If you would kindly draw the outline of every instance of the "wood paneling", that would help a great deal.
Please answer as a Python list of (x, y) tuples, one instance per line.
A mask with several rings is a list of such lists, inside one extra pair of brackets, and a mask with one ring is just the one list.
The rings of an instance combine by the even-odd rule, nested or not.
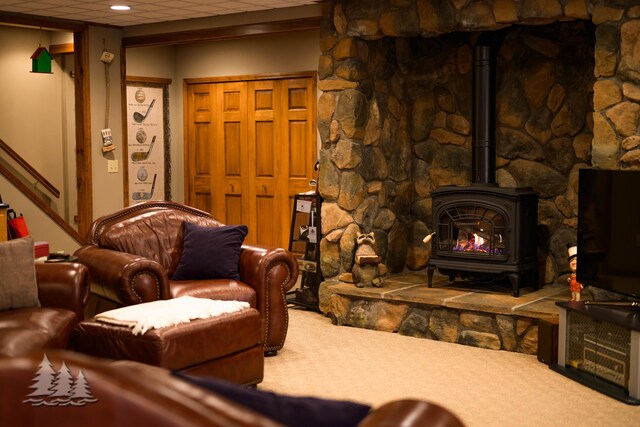
[[(201, 79), (187, 84), (187, 104), (185, 145), (187, 196), (188, 205), (193, 200), (203, 204), (205, 192), (210, 191), (211, 208), (207, 210), (225, 224), (246, 224), (250, 230), (245, 242), (275, 246), (288, 247), (292, 198), (295, 193), (308, 191), (316, 156), (315, 106), (315, 74), (300, 76), (280, 76), (270, 79), (260, 76), (246, 80), (225, 78), (218, 82), (206, 82)], [(201, 181), (209, 179), (209, 188)], [(197, 158), (206, 155), (207, 161)], [(207, 151), (201, 145), (207, 145)]]

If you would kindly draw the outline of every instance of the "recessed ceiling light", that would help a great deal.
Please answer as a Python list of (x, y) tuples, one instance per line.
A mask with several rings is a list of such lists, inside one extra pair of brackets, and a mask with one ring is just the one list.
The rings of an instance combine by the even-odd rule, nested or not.
[(110, 6), (110, 9), (120, 11), (125, 11), (130, 10), (130, 6), (124, 5), (114, 5)]

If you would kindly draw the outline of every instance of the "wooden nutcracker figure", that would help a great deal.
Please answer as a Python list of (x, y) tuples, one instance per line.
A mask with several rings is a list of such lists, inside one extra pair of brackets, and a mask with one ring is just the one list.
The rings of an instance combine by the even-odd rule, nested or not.
[(572, 296), (570, 301), (580, 301), (580, 297), (583, 285), (577, 281), (576, 275), (577, 265), (577, 246), (573, 245), (568, 245), (568, 259), (570, 268), (572, 272), (567, 280), (569, 283), (569, 287)]

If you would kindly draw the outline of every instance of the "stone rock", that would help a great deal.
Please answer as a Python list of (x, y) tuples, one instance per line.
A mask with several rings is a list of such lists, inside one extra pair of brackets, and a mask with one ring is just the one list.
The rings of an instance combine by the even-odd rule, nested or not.
[(389, 232), (388, 238), (389, 250), (387, 256), (387, 261), (386, 265), (391, 273), (397, 273), (403, 270), (406, 262), (406, 249), (408, 245), (408, 231), (406, 225), (399, 221), (396, 221)]
[(376, 228), (384, 230), (389, 231), (395, 222), (397, 216), (389, 209), (385, 208), (380, 210), (379, 210), (378, 214), (375, 219), (373, 225)]
[(594, 125), (594, 136), (592, 146), (592, 162), (594, 166), (604, 169), (614, 169), (617, 163), (618, 143), (616, 133), (602, 114), (598, 113), (593, 113)]
[(378, 302), (362, 300), (357, 300), (352, 302), (348, 315), (347, 321), (349, 325), (357, 327), (389, 332), (394, 332), (398, 330), (401, 322), (409, 308), (405, 305), (397, 304), (388, 304), (385, 302)]
[(550, 127), (552, 116), (551, 112), (546, 108), (540, 108), (532, 111), (531, 115), (525, 124), (525, 129), (534, 139), (540, 143), (545, 143), (551, 138), (552, 134)]
[(489, 5), (483, 2), (472, 2), (460, 11), (460, 24), (466, 29), (483, 29), (492, 28), (495, 26), (496, 22), (494, 18), (493, 13)]
[(620, 159), (620, 163), (626, 166), (640, 166), (640, 149), (634, 149), (634, 150), (626, 152)]
[(563, 216), (568, 218), (574, 216), (577, 208), (575, 205), (574, 207), (572, 203), (565, 195), (560, 195), (555, 198), (554, 203), (558, 210)]
[(577, 92), (570, 92), (567, 97), (565, 102), (556, 115), (551, 123), (551, 132), (556, 136), (568, 135), (572, 136), (577, 134), (584, 127), (584, 121), (587, 111), (588, 102), (585, 96), (580, 94)]
[(319, 81), (318, 86), (318, 90), (325, 92), (339, 91), (356, 88), (358, 85), (358, 83), (342, 79), (331, 78), (329, 79), (324, 79)]
[(412, 179), (416, 193), (418, 197), (426, 197), (430, 195), (431, 191), (431, 183), (429, 177), (429, 168), (427, 163), (422, 160), (418, 159), (414, 159), (413, 163), (412, 172)]
[(640, 146), (640, 135), (634, 135), (626, 138), (622, 141), (621, 146), (623, 149), (628, 151), (636, 148)]
[(495, 19), (497, 23), (505, 23), (516, 22), (518, 18), (517, 6), (513, 0), (493, 0), (493, 12)]
[(323, 233), (327, 234), (335, 229), (345, 227), (353, 221), (350, 213), (342, 209), (335, 203), (325, 201), (322, 205), (321, 210), (321, 224)]
[(362, 172), (363, 176), (367, 181), (378, 180), (383, 180), (387, 178), (389, 173), (387, 160), (380, 148), (371, 146), (373, 147), (365, 147), (362, 152), (363, 156), (362, 167)]
[(532, 138), (522, 132), (504, 127), (499, 127), (497, 134), (496, 152), (499, 156), (510, 159), (519, 158), (530, 160), (541, 161), (544, 157), (544, 152), (542, 146)]
[(560, 44), (557, 41), (542, 37), (538, 36), (529, 35), (525, 34), (523, 38), (524, 43), (530, 48), (536, 52), (552, 59), (556, 59), (560, 56), (561, 48)]
[(514, 177), (510, 174), (506, 168), (501, 168), (496, 171), (496, 180), (500, 187), (505, 188), (517, 188), (517, 183)]
[(600, 111), (618, 103), (622, 100), (622, 92), (617, 84), (611, 78), (606, 80), (600, 80), (595, 82), (594, 87), (593, 104), (594, 102), (594, 111)]
[(566, 89), (562, 84), (556, 83), (551, 89), (548, 96), (547, 101), (547, 107), (551, 112), (556, 113), (564, 101), (566, 94)]
[(449, 89), (438, 85), (434, 91), (436, 102), (439, 108), (449, 113), (456, 113), (456, 103), (454, 95), (449, 91)]
[(446, 342), (455, 343), (458, 337), (458, 329), (459, 317), (457, 313), (444, 309), (434, 309), (431, 314), (429, 321), (429, 330), (437, 340)]
[(341, 271), (351, 271), (354, 261), (354, 257), (356, 246), (356, 240), (357, 236), (360, 232), (360, 227), (356, 224), (353, 223), (348, 225), (339, 241)]
[(475, 331), (493, 333), (494, 329), (493, 318), (490, 316), (471, 313), (462, 313), (459, 320), (461, 325), (466, 328), (471, 329)]
[(325, 92), (319, 97), (317, 106), (318, 110), (317, 114), (318, 118), (318, 130), (322, 141), (328, 141), (330, 134), (330, 125), (335, 108), (335, 94), (329, 92)]
[(413, 183), (409, 181), (405, 181), (397, 184), (395, 190), (395, 194), (393, 199), (390, 204), (390, 208), (398, 215), (402, 216), (401, 215), (408, 212), (411, 205), (414, 199), (415, 195)]
[(516, 333), (518, 336), (522, 336), (526, 331), (526, 330), (532, 326), (532, 319), (520, 318), (516, 320)]
[(338, 61), (342, 61), (356, 56), (357, 51), (355, 41), (352, 37), (348, 37), (339, 40), (334, 47), (332, 53), (334, 60)]
[(471, 72), (472, 68), (473, 56), (473, 52), (470, 46), (464, 45), (459, 47), (456, 53), (456, 62), (458, 70), (461, 75), (465, 75)]
[(428, 224), (432, 223), (432, 198), (426, 198), (421, 200), (414, 202), (411, 208), (411, 213), (418, 219)]
[(573, 139), (573, 147), (575, 155), (580, 160), (585, 162), (589, 162), (591, 157), (591, 148), (593, 137), (593, 135), (585, 133), (581, 133)]
[(619, 21), (622, 17), (624, 13), (623, 9), (616, 8), (601, 4), (594, 4), (592, 12), (592, 22), (597, 25), (601, 24), (608, 21)]
[(405, 133), (400, 133), (397, 138), (396, 143), (396, 147), (388, 161), (389, 174), (389, 178), (397, 182), (400, 182), (406, 179), (410, 176), (412, 155), (411, 145)]
[(638, 120), (640, 116), (640, 105), (636, 103), (625, 101), (611, 108), (607, 111), (606, 116), (610, 119), (618, 133), (626, 137), (634, 135), (637, 133), (638, 125)]
[(555, 83), (554, 73), (555, 63), (549, 60), (530, 61), (525, 65), (523, 70), (524, 92), (529, 104), (535, 107), (542, 107), (551, 89)]
[(552, 232), (558, 228), (562, 223), (562, 216), (556, 207), (555, 203), (551, 201), (545, 200), (540, 200), (538, 204), (538, 224), (546, 227)]
[(425, 32), (437, 34), (444, 33), (453, 30), (457, 25), (457, 20), (456, 16), (457, 12), (454, 6), (449, 2), (427, 2), (419, 1), (417, 3), (420, 28)]
[(567, 0), (567, 1), (564, 7), (564, 12), (566, 16), (584, 20), (590, 19), (590, 15), (587, 6), (587, 2), (584, 0)]
[(318, 66), (318, 79), (322, 80), (329, 77), (333, 75), (333, 61), (331, 55), (321, 55), (319, 59)]
[(347, 139), (340, 139), (332, 151), (332, 160), (339, 169), (352, 169), (358, 166), (362, 161), (362, 146)]
[(348, 25), (347, 34), (351, 36), (357, 37), (361, 37), (365, 39), (379, 39), (382, 35), (380, 32), (379, 24), (377, 20), (371, 19), (354, 19), (349, 21)]
[(466, 136), (470, 134), (471, 126), (468, 120), (463, 116), (455, 114), (452, 114), (447, 116), (446, 122), (448, 127), (454, 132), (458, 134)]
[(324, 278), (330, 278), (336, 276), (340, 273), (340, 248), (338, 243), (330, 242), (326, 239), (322, 239), (320, 242), (320, 267)]
[(383, 34), (394, 37), (411, 36), (420, 33), (418, 15), (415, 9), (404, 8), (385, 11), (380, 17), (380, 27)]
[(330, 153), (328, 150), (322, 150), (320, 154), (320, 165), (318, 175), (318, 190), (325, 200), (334, 200), (339, 196), (340, 186), (340, 173), (328, 157)]
[(336, 230), (333, 230), (324, 237), (328, 240), (327, 241), (335, 243), (335, 242), (339, 242), (344, 233), (344, 230), (340, 229)]
[(622, 90), (625, 97), (632, 101), (639, 102), (640, 102), (640, 87), (630, 82), (624, 82), (622, 86)]
[(561, 175), (557, 172), (549, 167), (543, 164), (521, 159), (516, 159), (511, 162), (507, 168), (509, 172), (516, 180), (519, 187), (531, 187), (538, 192), (540, 197), (553, 197), (564, 192), (567, 185), (566, 178)]
[(380, 114), (377, 99), (373, 99), (369, 107), (369, 112), (367, 124), (365, 132), (364, 143), (365, 145), (369, 145), (377, 143), (380, 137), (381, 129)]
[(341, 124), (342, 130), (347, 137), (359, 139), (364, 137), (368, 109), (365, 96), (360, 92), (356, 90), (344, 90), (340, 95), (337, 101), (335, 117)]
[(498, 336), (492, 333), (480, 332), (470, 330), (466, 330), (461, 332), (457, 343), (487, 349), (498, 350), (502, 347)]
[(336, 120), (332, 120), (330, 125), (329, 134), (329, 142), (334, 143), (338, 141), (340, 137), (340, 125), (338, 121)]
[(560, 4), (555, 0), (523, 0), (521, 7), (521, 18), (524, 19), (551, 18), (558, 18), (562, 16), (562, 9)]
[(412, 113), (412, 125), (411, 136), (413, 141), (421, 141), (427, 138), (434, 120), (435, 110), (435, 105), (433, 97), (419, 96), (413, 104)]
[(496, 96), (497, 112), (497, 120), (500, 125), (516, 128), (520, 128), (525, 121), (530, 111), (529, 105), (526, 101), (523, 90), (519, 83), (512, 79), (507, 79), (501, 86)]
[(554, 263), (556, 267), (556, 271), (560, 273), (565, 272), (569, 272), (569, 265), (567, 259), (567, 244), (571, 243), (575, 244), (576, 240), (576, 235), (575, 230), (573, 230), (564, 226), (561, 226), (553, 233), (549, 242), (549, 251)]
[(335, 74), (336, 76), (345, 80), (350, 81), (358, 82), (363, 80), (368, 77), (366, 68), (362, 62), (358, 60), (354, 59), (348, 59), (338, 63), (335, 68)]
[(368, 232), (373, 229), (374, 221), (378, 214), (380, 209), (375, 196), (371, 196), (366, 198), (356, 209), (353, 214), (354, 221), (362, 227), (362, 232)]
[(333, 16), (333, 23), (336, 30), (339, 34), (344, 34), (347, 29), (347, 19), (344, 13), (343, 9), (342, 4), (338, 4), (334, 7)]
[(596, 42), (594, 52), (595, 64), (594, 73), (596, 77), (612, 77), (615, 73), (617, 65), (617, 54), (619, 33), (619, 29), (617, 25), (607, 24), (601, 24), (596, 27)]
[(431, 131), (429, 138), (441, 144), (449, 144), (461, 146), (465, 144), (466, 138), (462, 136), (443, 128), (436, 128)]
[(428, 163), (432, 163), (436, 153), (440, 148), (440, 144), (439, 144), (432, 140), (422, 142), (414, 145), (414, 151), (417, 157), (423, 160)]
[(340, 182), (340, 193), (338, 197), (338, 203), (340, 207), (348, 211), (353, 210), (364, 200), (366, 193), (364, 186), (364, 179), (359, 173), (348, 171), (342, 174)]
[(366, 189), (368, 194), (376, 194), (380, 192), (382, 187), (382, 185), (381, 181), (368, 181), (366, 185)]
[(513, 318), (509, 316), (497, 315), (496, 318), (496, 324), (501, 338), (502, 344), (502, 349), (509, 351), (515, 351), (517, 347), (517, 343)]
[(321, 282), (319, 286), (318, 292), (319, 304), (319, 310), (324, 314), (328, 314), (331, 310), (331, 296), (334, 295), (329, 289), (330, 285), (337, 283), (337, 280), (326, 280)]
[(416, 337), (417, 338), (432, 338), (428, 328), (430, 312), (427, 310), (419, 308), (410, 308), (406, 317), (402, 321), (398, 330), (399, 335)]
[(574, 153), (572, 139), (568, 137), (563, 137), (561, 138), (555, 138), (548, 142), (544, 147), (545, 157), (551, 166), (562, 174), (566, 174), (571, 168), (574, 162)]
[(566, 196), (570, 203), (573, 210), (573, 215), (577, 217), (578, 194), (579, 170), (583, 168), (590, 166), (584, 163), (579, 163), (574, 165), (570, 173), (569, 173), (567, 189)]
[(467, 150), (461, 147), (449, 145), (443, 145), (435, 154), (429, 172), (429, 176), (433, 187), (436, 188), (445, 185), (460, 185), (462, 186), (470, 184), (471, 166), (471, 153)]
[(426, 268), (430, 258), (431, 253), (429, 244), (428, 248), (422, 241), (424, 237), (430, 233), (430, 231), (424, 223), (420, 221), (415, 221), (411, 227), (410, 233), (411, 239), (407, 252), (406, 266), (409, 270), (416, 271)]
[(520, 343), (518, 347), (518, 351), (525, 354), (535, 355), (538, 351), (538, 326), (534, 326), (527, 330), (520, 340)]
[(446, 128), (447, 124), (446, 123), (447, 113), (444, 111), (439, 111), (435, 114), (435, 118), (432, 125), (432, 128)]

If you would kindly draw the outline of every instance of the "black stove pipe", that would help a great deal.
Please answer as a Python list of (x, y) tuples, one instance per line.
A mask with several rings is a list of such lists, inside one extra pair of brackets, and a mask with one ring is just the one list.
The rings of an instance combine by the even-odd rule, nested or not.
[(496, 157), (495, 140), (496, 142), (495, 121), (496, 96), (495, 89), (495, 54), (491, 45), (476, 45), (474, 53), (473, 80), (473, 113), (472, 154), (472, 184), (495, 184)]

